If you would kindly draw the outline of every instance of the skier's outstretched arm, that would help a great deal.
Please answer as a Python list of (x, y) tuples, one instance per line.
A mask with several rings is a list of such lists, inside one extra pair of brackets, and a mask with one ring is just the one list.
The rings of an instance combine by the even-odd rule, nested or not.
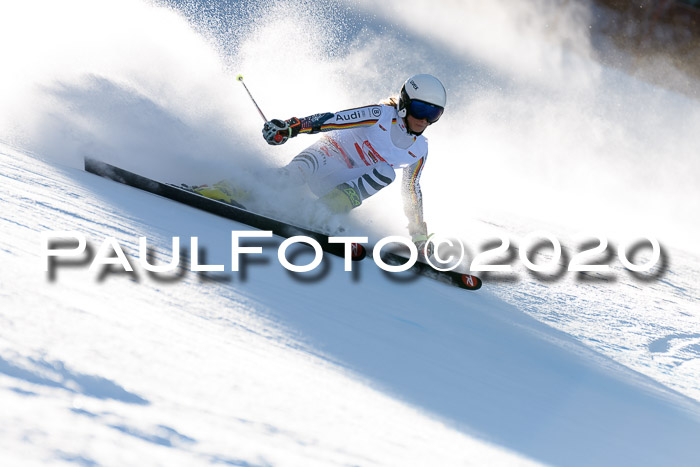
[(282, 144), (301, 133), (312, 134), (322, 132), (367, 126), (371, 126), (377, 123), (383, 109), (379, 104), (350, 109), (332, 113), (321, 113), (301, 118), (293, 117), (285, 121), (276, 118), (265, 123), (262, 132), (264, 138), (269, 144), (274, 145)]
[(423, 214), (423, 200), (420, 185), (420, 178), (427, 156), (426, 155), (414, 164), (404, 169), (402, 179), (402, 194), (404, 207), (404, 211), (409, 221), (408, 229), (413, 241), (421, 252), (428, 239), (428, 232), (426, 223)]

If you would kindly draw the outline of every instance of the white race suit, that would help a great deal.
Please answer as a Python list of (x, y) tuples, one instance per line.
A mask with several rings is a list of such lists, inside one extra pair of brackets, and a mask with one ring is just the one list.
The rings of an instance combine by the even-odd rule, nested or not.
[(357, 206), (365, 199), (374, 194), (394, 181), (396, 169), (403, 169), (402, 192), (405, 212), (409, 220), (409, 231), (412, 235), (427, 234), (427, 229), (423, 219), (422, 196), (419, 179), (427, 158), (428, 142), (424, 136), (410, 134), (394, 106), (386, 105), (371, 105), (332, 113), (318, 114), (300, 119), (301, 125), (300, 133), (325, 133), (320, 139), (297, 155), (285, 168), (291, 178), (307, 184), (317, 196), (322, 197), (341, 185), (351, 187), (359, 196), (353, 206)]

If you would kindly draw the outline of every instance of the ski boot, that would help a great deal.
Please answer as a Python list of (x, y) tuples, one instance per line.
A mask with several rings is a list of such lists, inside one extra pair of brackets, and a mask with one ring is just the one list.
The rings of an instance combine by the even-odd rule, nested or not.
[(319, 199), (320, 203), (327, 207), (332, 213), (346, 213), (359, 206), (362, 204), (362, 198), (355, 188), (346, 183), (342, 183), (325, 195)]
[(213, 186), (205, 185), (195, 186), (191, 187), (192, 191), (209, 198), (225, 202), (230, 204), (239, 205), (250, 198), (250, 193), (243, 189), (235, 187), (228, 180), (223, 180), (211, 185)]

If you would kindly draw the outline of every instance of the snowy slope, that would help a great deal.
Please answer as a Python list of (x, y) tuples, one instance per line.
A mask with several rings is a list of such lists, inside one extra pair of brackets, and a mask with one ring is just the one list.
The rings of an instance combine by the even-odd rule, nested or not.
[[(0, 377), (3, 405), (2, 452), (15, 462), (59, 460), (98, 464), (224, 462), (245, 465), (334, 464), (491, 464), (535, 461), (568, 465), (693, 463), (700, 429), (697, 403), (592, 351), (567, 336), (533, 320), (487, 291), (465, 292), (423, 279), (410, 283), (395, 283), (369, 262), (360, 263), (357, 276), (344, 272), (340, 258), (326, 258), (328, 274), (310, 282), (289, 275), (277, 264), (275, 244), (265, 244), (265, 263), (251, 264), (246, 279), (234, 274), (222, 282), (203, 282), (190, 274), (170, 284), (150, 279), (136, 264), (138, 236), (147, 236), (162, 259), (170, 254), (170, 236), (199, 236), (209, 263), (229, 263), (228, 232), (245, 227), (70, 168), (50, 165), (33, 156), (2, 149), (2, 330), (0, 345)], [(39, 261), (39, 232), (48, 229), (79, 230), (97, 247), (107, 235), (117, 238), (135, 264), (138, 276), (108, 275), (102, 280), (86, 266), (59, 269), (51, 282)]]
[[(0, 116), (0, 464), (161, 465), (505, 465), (539, 463), (562, 465), (696, 465), (700, 423), (700, 264), (697, 241), (698, 106), (696, 101), (599, 65), (590, 46), (586, 2), (443, 2), (441, 9), (420, 0), (373, 2), (240, 1), (31, 0), (0, 3), (0, 67)], [(430, 230), (465, 238), (472, 253), (503, 234), (517, 244), (527, 234), (544, 228), (562, 241), (566, 260), (593, 231), (609, 238), (611, 245), (645, 233), (661, 239), (664, 261), (648, 275), (634, 276), (613, 260), (610, 275), (532, 275), (517, 264), (511, 275), (485, 274), (486, 286), (474, 294), (426, 280), (398, 281), (365, 260), (347, 274), (339, 258), (326, 258), (319, 272), (292, 276), (276, 263), (276, 240), (261, 242), (266, 254), (249, 262), (245, 273), (214, 274), (208, 278), (188, 272), (171, 280), (149, 276), (138, 264), (138, 236), (146, 236), (163, 262), (171, 256), (171, 236), (198, 236), (208, 263), (230, 265), (230, 231), (249, 228), (82, 172), (82, 158), (87, 155), (169, 182), (208, 183), (253, 168), (281, 165), (312, 140), (300, 137), (276, 149), (260, 140), (260, 118), (233, 76), (241, 72), (270, 118), (307, 115), (365, 104), (394, 93), (405, 77), (416, 72), (434, 72), (445, 82), (449, 94), (446, 115), (430, 130), (431, 158), (421, 180)], [(137, 272), (101, 275), (84, 262), (47, 275), (40, 260), (40, 232), (73, 229), (85, 234), (94, 251), (108, 235), (120, 240)], [(396, 185), (351, 215), (372, 237), (406, 233)], [(293, 36), (294, 54), (279, 51)]]
[[(167, 253), (170, 235), (201, 235), (205, 249), (225, 246), (229, 230), (243, 227), (74, 170), (51, 167), (29, 156), (10, 156), (4, 149), (2, 157), (3, 188), (2, 217), (2, 335), (0, 367), (3, 406), (2, 457), (17, 463), (69, 461), (105, 464), (180, 464), (229, 462), (235, 465), (381, 463), (440, 460), (449, 464), (465, 460), (509, 463), (519, 458), (474, 436), (466, 435), (422, 411), (377, 389), (380, 384), (340, 363), (340, 357), (308, 343), (274, 315), (309, 316), (334, 306), (334, 294), (350, 283), (348, 277), (324, 280), (319, 286), (329, 289), (314, 300), (313, 311), (307, 309), (310, 291), (271, 266), (255, 268), (245, 284), (236, 279), (231, 284), (201, 283), (195, 277), (173, 284), (111, 276), (102, 283), (86, 271), (59, 270), (54, 283), (49, 282), (38, 260), (38, 233), (46, 228), (77, 229), (98, 241), (111, 234), (133, 249), (138, 235), (146, 235)], [(346, 307), (343, 314), (320, 317), (316, 328), (322, 334), (329, 318), (338, 340), (346, 339), (361, 348), (373, 339), (336, 329), (345, 316), (349, 320), (357, 309), (365, 316), (376, 308), (363, 309), (376, 293), (376, 288), (363, 299)], [(395, 309), (383, 314), (392, 327), (404, 325)]]

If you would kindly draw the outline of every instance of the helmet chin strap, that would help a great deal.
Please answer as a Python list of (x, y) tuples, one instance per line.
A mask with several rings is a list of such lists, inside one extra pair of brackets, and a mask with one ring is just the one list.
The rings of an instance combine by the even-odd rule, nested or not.
[(402, 117), (404, 124), (406, 128), (407, 133), (412, 135), (419, 136), (426, 130), (424, 129), (423, 131), (419, 132), (413, 131), (409, 125), (407, 117)]
[[(397, 113), (399, 117), (403, 119), (404, 124), (406, 128), (407, 133), (412, 135), (419, 136), (423, 133), (424, 130), (420, 132), (414, 132), (410, 127), (408, 123), (407, 116), (407, 107), (405, 106), (402, 108), (400, 105), (403, 99), (399, 99), (399, 101), (396, 105)], [(405, 88), (402, 87), (401, 94), (405, 94)]]

